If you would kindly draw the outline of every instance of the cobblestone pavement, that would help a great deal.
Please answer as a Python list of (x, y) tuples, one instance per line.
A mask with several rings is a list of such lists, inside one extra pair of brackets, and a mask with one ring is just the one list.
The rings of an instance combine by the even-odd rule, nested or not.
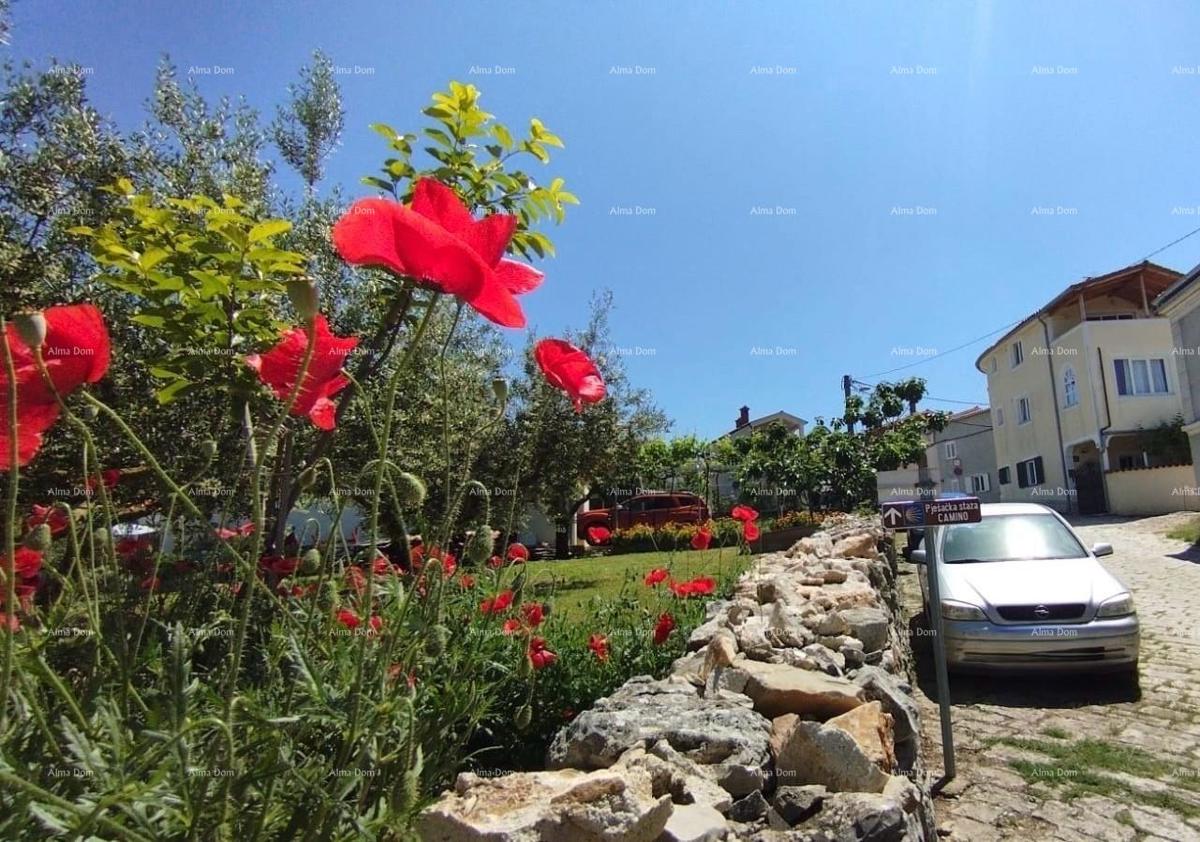
[[(1196, 516), (1181, 514), (1139, 519), (1079, 518), (1075, 524), (1086, 543), (1110, 542), (1115, 554), (1100, 561), (1133, 591), (1142, 626), (1140, 689), (1113, 677), (1023, 678), (951, 676), (952, 713), (958, 775), (935, 800), (940, 834), (954, 841), (987, 842), (994, 840), (1141, 840), (1181, 842), (1200, 839), (1200, 554), (1181, 541), (1167, 538), (1164, 533)], [(901, 562), (901, 588), (912, 631), (918, 671), (917, 693), (923, 715), (923, 747), (926, 763), (936, 779), (943, 770), (936, 690), (928, 637), (920, 617), (920, 586), (911, 566)]]

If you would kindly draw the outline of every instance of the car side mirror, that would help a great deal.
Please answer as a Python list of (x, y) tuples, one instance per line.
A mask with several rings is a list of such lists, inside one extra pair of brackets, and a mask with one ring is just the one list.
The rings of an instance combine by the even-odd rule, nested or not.
[(922, 549), (912, 549), (909, 554), (908, 558), (911, 563), (921, 565), (926, 564), (926, 550)]
[(1109, 543), (1095, 543), (1091, 550), (1092, 554), (1097, 557), (1104, 556), (1108, 556), (1113, 554), (1113, 546)]

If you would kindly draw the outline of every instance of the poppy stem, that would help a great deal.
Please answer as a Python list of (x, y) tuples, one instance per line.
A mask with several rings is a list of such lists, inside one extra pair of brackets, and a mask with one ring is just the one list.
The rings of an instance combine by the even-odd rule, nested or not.
[(9, 338), (6, 319), (0, 316), (0, 337), (2, 341), (7, 387), (8, 416), (6, 421), (9, 437), (7, 506), (5, 524), (5, 558), (4, 562), (5, 596), (3, 630), (5, 643), (2, 673), (0, 673), (0, 732), (4, 731), (7, 720), (10, 681), (12, 673), (14, 632), (12, 625), (14, 616), (15, 584), (15, 557), (17, 506), (19, 483), (19, 452), (17, 390), (16, 373)]

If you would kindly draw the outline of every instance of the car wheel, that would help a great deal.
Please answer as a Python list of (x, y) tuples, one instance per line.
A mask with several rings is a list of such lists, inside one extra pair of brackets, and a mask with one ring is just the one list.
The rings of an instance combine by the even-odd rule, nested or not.
[(1137, 661), (1117, 674), (1122, 685), (1128, 689), (1136, 692), (1140, 690), (1140, 674)]

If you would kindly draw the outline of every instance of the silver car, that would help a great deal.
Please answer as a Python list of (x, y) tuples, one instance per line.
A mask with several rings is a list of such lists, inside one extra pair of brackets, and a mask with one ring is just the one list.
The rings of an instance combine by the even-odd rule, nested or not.
[[(936, 542), (940, 593), (948, 666), (962, 670), (1119, 671), (1136, 681), (1139, 647), (1139, 625), (1131, 592), (1096, 560), (1112, 553), (1112, 545), (1101, 543), (1087, 550), (1067, 521), (1055, 511), (1039, 504), (982, 504), (980, 523), (945, 526), (926, 531), (925, 542)], [(929, 600), (925, 547), (911, 551), (910, 558), (917, 565), (927, 613)]]

